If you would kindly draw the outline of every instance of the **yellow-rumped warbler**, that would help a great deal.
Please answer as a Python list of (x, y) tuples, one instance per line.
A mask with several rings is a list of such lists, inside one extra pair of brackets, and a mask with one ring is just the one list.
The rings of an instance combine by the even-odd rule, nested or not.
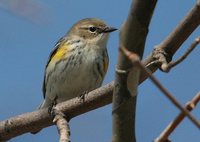
[(60, 39), (55, 46), (55, 49), (51, 53), (48, 61), (46, 66), (43, 87), (44, 101), (39, 108), (44, 108), (48, 107), (56, 100), (57, 103), (76, 97), (100, 87), (107, 71), (109, 59), (108, 56), (106, 46), (109, 35), (109, 33), (116, 30), (115, 28), (107, 26), (104, 22), (98, 19), (94, 18), (89, 18), (78, 21), (76, 24), (75, 23), (65, 36)]

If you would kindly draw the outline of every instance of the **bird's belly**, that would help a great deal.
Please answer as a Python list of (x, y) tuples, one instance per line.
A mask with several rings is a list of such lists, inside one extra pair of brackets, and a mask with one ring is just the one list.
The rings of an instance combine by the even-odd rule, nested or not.
[(47, 92), (50, 94), (47, 94), (52, 101), (57, 95), (57, 101), (58, 103), (81, 95), (97, 88), (101, 85), (103, 78), (102, 78), (99, 76), (98, 75), (94, 68), (96, 67), (96, 61), (92, 59), (88, 59), (86, 60), (80, 64), (75, 64), (71, 63), (70, 65), (69, 62), (67, 68), (66, 65), (67, 64), (65, 61), (58, 64), (57, 65), (57, 70), (56, 70), (59, 75), (54, 75), (53, 73), (50, 81), (49, 79), (49, 81), (51, 88), (52, 89), (49, 88), (50, 91)]

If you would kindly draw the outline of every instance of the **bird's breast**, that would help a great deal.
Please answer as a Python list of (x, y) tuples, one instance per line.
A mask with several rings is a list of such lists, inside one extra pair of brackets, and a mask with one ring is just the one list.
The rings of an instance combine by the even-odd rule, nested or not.
[(102, 82), (105, 75), (104, 64), (104, 58), (108, 57), (104, 57), (104, 53), (106, 49), (106, 47), (104, 50), (100, 50), (96, 47), (84, 47), (86, 48), (74, 50), (70, 55), (66, 56), (64, 60), (59, 62), (60, 63), (55, 64), (55, 68), (56, 70), (51, 75), (51, 76), (48, 81), (49, 83), (50, 84), (46, 86), (50, 86), (49, 90), (51, 90), (52, 96), (59, 96), (60, 100), (57, 101), (59, 102), (76, 97), (84, 93), (84, 92), (88, 92), (97, 88), (101, 85)]

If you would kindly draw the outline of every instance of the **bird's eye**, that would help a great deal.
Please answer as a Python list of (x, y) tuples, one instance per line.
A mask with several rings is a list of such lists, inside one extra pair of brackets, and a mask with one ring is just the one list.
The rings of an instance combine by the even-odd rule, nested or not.
[(91, 32), (95, 32), (97, 29), (98, 28), (91, 26), (93, 27), (89, 27), (89, 31)]

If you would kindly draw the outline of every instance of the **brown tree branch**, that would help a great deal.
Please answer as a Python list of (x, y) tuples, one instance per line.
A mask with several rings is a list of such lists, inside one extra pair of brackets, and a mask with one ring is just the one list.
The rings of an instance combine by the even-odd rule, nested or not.
[[(126, 72), (132, 65), (130, 61), (126, 57), (123, 53), (119, 52), (117, 65), (116, 69), (115, 82), (113, 96), (113, 106), (112, 111), (113, 129), (112, 142), (136, 142), (135, 129), (135, 121), (136, 103), (137, 87), (139, 83), (139, 79), (140, 71), (137, 67), (133, 67), (133, 70), (130, 72)], [(148, 32), (148, 27), (155, 7), (158, 0), (142, 0), (144, 1), (138, 0), (134, 0), (131, 5), (131, 9), (127, 18), (120, 30), (120, 47), (125, 47), (129, 50), (135, 52), (141, 59), (143, 55), (144, 47), (146, 39)]]
[[(39, 110), (32, 112), (16, 116), (0, 122), (0, 141), (5, 141), (28, 132), (33, 132), (49, 126), (53, 125), (52, 118), (48, 115), (48, 111), (49, 110), (45, 109), (43, 110)], [(66, 113), (71, 118), (75, 117), (76, 116), (106, 105), (110, 103), (111, 103), (113, 90), (114, 82), (111, 82), (111, 83), (91, 92), (87, 94), (85, 98), (85, 102), (83, 103), (77, 98), (73, 99), (69, 101), (58, 104), (60, 110), (61, 110)], [(198, 4), (195, 5), (189, 13), (176, 28), (182, 31), (181, 34), (171, 34), (169, 35), (175, 37), (173, 36), (181, 37), (183, 34), (185, 38), (188, 38), (191, 33), (198, 27), (200, 19), (200, 0), (198, 0)], [(185, 40), (181, 38), (167, 38), (168, 44), (173, 43), (173, 44), (177, 42), (182, 44)], [(152, 54), (150, 54), (143, 62), (144, 65), (148, 65), (150, 63), (155, 60), (152, 56)], [(151, 64), (148, 68), (152, 73), (156, 71), (157, 70), (159, 66), (155, 65), (156, 64)], [(140, 74), (140, 78), (139, 82), (141, 83), (149, 77), (144, 73), (142, 71)], [(168, 50), (176, 51), (181, 46), (170, 46), (169, 45)], [(161, 48), (167, 48), (167, 46), (163, 44), (162, 43), (163, 47)], [(195, 24), (190, 24), (190, 23), (194, 23)], [(195, 16), (190, 16), (193, 15)], [(187, 26), (182, 26), (185, 25)], [(171, 52), (174, 53), (176, 52)]]
[[(160, 135), (158, 138), (156, 138), (155, 142), (167, 142), (169, 141), (168, 138), (170, 135), (175, 129), (182, 121), (185, 117), (186, 116), (184, 112), (182, 112), (170, 123)], [(196, 106), (197, 104), (200, 100), (200, 91), (197, 95), (196, 94), (194, 98), (193, 96), (193, 99), (187, 103), (185, 107), (188, 111), (192, 111)]]

